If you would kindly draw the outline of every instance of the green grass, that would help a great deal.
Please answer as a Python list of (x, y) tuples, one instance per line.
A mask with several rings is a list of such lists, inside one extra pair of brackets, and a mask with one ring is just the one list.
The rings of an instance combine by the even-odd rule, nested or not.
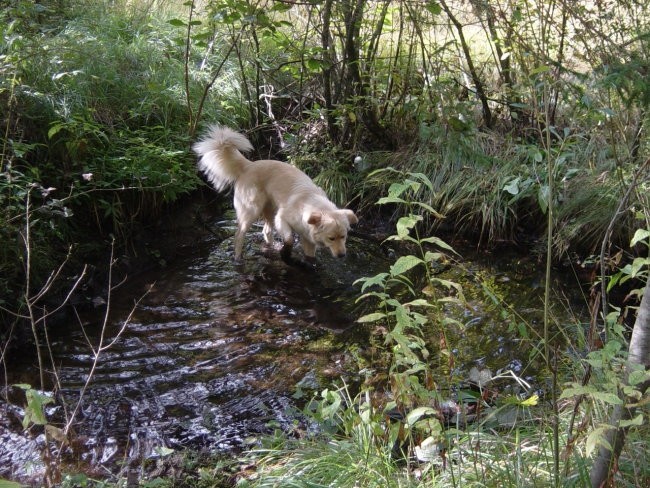
[[(350, 411), (344, 421), (367, 431), (362, 435), (353, 431), (350, 435), (319, 436), (297, 440), (278, 437), (264, 440), (265, 447), (250, 451), (243, 461), (255, 467), (253, 476), (243, 476), (237, 486), (264, 487), (433, 487), (473, 487), (544, 488), (553, 485), (553, 457), (551, 419), (546, 418), (546, 405), (534, 407), (503, 406), (481, 423), (471, 424), (459, 430), (449, 429), (443, 433), (447, 450), (428, 461), (407, 460), (395, 454), (384, 433), (389, 427), (378, 422), (364, 425), (360, 415), (355, 419)], [(586, 452), (587, 430), (583, 424), (570, 444), (566, 435), (571, 415), (570, 405), (566, 405), (560, 415), (562, 456), (560, 486), (589, 488), (590, 457)], [(643, 440), (649, 432), (647, 426), (635, 432), (622, 456), (616, 486), (641, 487), (650, 479), (647, 463), (650, 453)], [(588, 422), (592, 406), (588, 401), (579, 417)]]

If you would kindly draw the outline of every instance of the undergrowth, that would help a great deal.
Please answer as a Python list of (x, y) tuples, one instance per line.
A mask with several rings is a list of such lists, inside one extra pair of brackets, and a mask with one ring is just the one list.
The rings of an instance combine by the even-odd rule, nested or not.
[[(293, 439), (281, 433), (265, 439), (241, 461), (255, 466), (255, 474), (241, 475), (239, 485), (255, 487), (284, 486), (390, 487), (457, 486), (506, 486), (510, 487), (591, 486), (589, 476), (594, 452), (603, 441), (604, 426), (610, 407), (620, 402), (617, 392), (621, 387), (620, 366), (625, 359), (625, 331), (614, 312), (607, 326), (607, 341), (601, 349), (592, 348), (594, 329), (577, 318), (565, 323), (552, 313), (551, 335), (545, 337), (534, 323), (527, 322), (503, 297), (494, 281), (482, 276), (474, 276), (485, 293), (484, 299), (498, 309), (511, 335), (518, 336), (520, 355), (528, 356), (527, 379), (507, 366), (494, 373), (488, 368), (472, 368), (468, 373), (463, 365), (475, 361), (475, 351), (466, 351), (462, 346), (464, 324), (442, 310), (467, 306), (461, 285), (438, 276), (438, 267), (454, 259), (455, 252), (448, 244), (424, 231), (422, 213), (439, 219), (434, 209), (417, 197), (432, 193), (434, 185), (421, 173), (404, 173), (404, 181), (393, 181), (379, 204), (405, 206), (403, 216), (397, 220), (396, 233), (387, 239), (405, 243), (412, 253), (398, 257), (388, 272), (357, 280), (361, 287), (361, 300), (375, 300), (377, 310), (360, 318), (358, 322), (371, 326), (381, 339), (380, 354), (365, 364), (373, 365), (359, 372), (365, 380), (355, 388), (345, 382), (318, 392), (304, 410), (320, 427), (320, 433)], [(630, 443), (620, 459), (616, 476), (617, 486), (643, 487), (650, 477), (645, 467), (650, 453), (642, 444), (649, 431), (641, 413), (632, 424)], [(549, 393), (559, 384), (557, 408), (551, 408), (554, 396)], [(396, 177), (395, 169), (372, 175)], [(562, 461), (556, 466), (556, 451)], [(642, 231), (636, 240), (645, 239)]]

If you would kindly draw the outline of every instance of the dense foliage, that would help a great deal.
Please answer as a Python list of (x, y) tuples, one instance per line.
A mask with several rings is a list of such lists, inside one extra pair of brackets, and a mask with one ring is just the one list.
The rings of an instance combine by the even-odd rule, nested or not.
[[(0, 0), (0, 339), (3, 358), (13, 331), (62, 301), (85, 264), (109, 253), (113, 239), (122, 253), (169, 207), (200, 186), (189, 147), (204, 124), (218, 122), (249, 131), (261, 155), (278, 155), (307, 171), (338, 204), (351, 204), (371, 219), (376, 213), (410, 219), (400, 238), (414, 228), (466, 236), (482, 245), (526, 241), (540, 256), (548, 251), (556, 259), (579, 253), (609, 273), (648, 249), (639, 238), (632, 249), (627, 246), (637, 228), (648, 229), (650, 144), (647, 130), (650, 95), (650, 31), (646, 0), (571, 2), (556, 0), (459, 1), (361, 0), (295, 2), (286, 0), (151, 1)], [(378, 208), (374, 202), (392, 191), (401, 174), (422, 175), (426, 184), (403, 187), (411, 192), (408, 201), (395, 199)], [(381, 297), (397, 309), (380, 312), (418, 325), (421, 317), (407, 307), (402, 315), (386, 295)], [(643, 276), (644, 263), (623, 269), (614, 280)], [(425, 252), (414, 265), (428, 267), (431, 260)], [(411, 334), (406, 349), (423, 347)], [(549, 250), (541, 239), (549, 228)]]

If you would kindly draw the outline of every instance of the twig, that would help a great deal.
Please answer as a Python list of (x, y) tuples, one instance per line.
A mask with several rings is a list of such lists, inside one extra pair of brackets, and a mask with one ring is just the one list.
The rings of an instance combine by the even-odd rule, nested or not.
[(93, 345), (84, 328), (80, 321), (83, 334), (93, 354), (93, 361), (85, 382), (79, 394), (79, 398), (67, 420), (63, 432), (67, 436), (79, 410), (86, 392), (93, 378), (98, 365), (101, 354), (112, 347), (119, 339), (130, 322), (136, 310), (141, 302), (150, 292), (156, 283), (151, 284), (145, 292), (134, 304), (129, 314), (123, 322), (121, 327), (110, 342), (104, 344), (107, 327), (110, 314), (111, 306), (112, 291), (119, 285), (113, 288), (112, 281), (112, 273), (114, 262), (114, 240), (111, 247), (111, 254), (109, 263), (108, 284), (108, 292), (106, 300), (106, 308), (103, 319), (99, 341), (97, 345)]
[[(605, 324), (608, 313), (607, 285), (606, 278), (606, 272), (605, 257), (606, 249), (609, 243), (614, 226), (616, 222), (624, 212), (623, 210), (626, 205), (631, 193), (638, 183), (638, 179), (650, 164), (650, 157), (644, 163), (634, 174), (631, 182), (624, 195), (621, 199), (617, 208), (607, 228), (601, 244), (600, 258), (601, 278), (601, 299), (602, 319)], [(607, 335), (607, 330), (604, 331)]]

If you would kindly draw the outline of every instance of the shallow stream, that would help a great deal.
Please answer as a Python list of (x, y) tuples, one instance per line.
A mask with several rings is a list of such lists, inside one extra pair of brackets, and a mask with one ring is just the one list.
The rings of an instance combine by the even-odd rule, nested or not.
[[(48, 421), (59, 425), (79, 401), (80, 405), (74, 428), (76, 443), (71, 461), (86, 472), (105, 475), (176, 450), (191, 449), (225, 452), (246, 446), (250, 439), (273, 428), (293, 429), (301, 402), (293, 397), (298, 388), (308, 391), (325, 387), (354, 370), (354, 362), (346, 348), (351, 344), (367, 347), (368, 327), (355, 325), (355, 319), (365, 311), (356, 302), (360, 288), (353, 283), (358, 278), (387, 270), (395, 256), (378, 240), (352, 235), (345, 260), (338, 260), (320, 250), (316, 272), (285, 265), (276, 251), (263, 249), (259, 232), (248, 236), (245, 263), (236, 265), (232, 259), (233, 221), (215, 219), (208, 223), (212, 232), (196, 232), (180, 248), (182, 252), (165, 267), (137, 275), (112, 295), (109, 316), (104, 327), (104, 304), (72, 325), (50, 338), (52, 353), (60, 387), (55, 402), (47, 407)], [(517, 334), (509, 330), (501, 311), (490, 303), (470, 275), (488, 276), (513, 304), (523, 318), (533, 324), (541, 319), (541, 274), (534, 263), (522, 256), (486, 255), (465, 260), (462, 272), (453, 268), (444, 276), (464, 283), (470, 307), (452, 312), (467, 326), (459, 333), (455, 350), (465, 361), (459, 368), (481, 365), (495, 369), (513, 369), (535, 383), (534, 373), (526, 371), (527, 353), (520, 348)], [(43, 436), (37, 428), (24, 433), (21, 426), (24, 411), (18, 390), (10, 385), (0, 407), (0, 479), (38, 480), (44, 470), (41, 456)], [(27, 358), (23, 363), (10, 365), (7, 384), (39, 382), (35, 358)], [(94, 358), (89, 342), (96, 346), (103, 339), (103, 345), (116, 342), (101, 354), (83, 398), (79, 395), (92, 369)]]

